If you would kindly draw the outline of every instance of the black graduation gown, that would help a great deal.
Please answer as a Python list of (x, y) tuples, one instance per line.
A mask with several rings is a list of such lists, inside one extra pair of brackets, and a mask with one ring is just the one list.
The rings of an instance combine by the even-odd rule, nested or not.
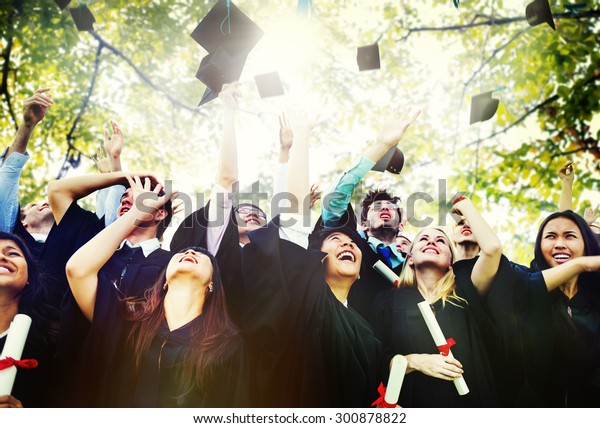
[(260, 405), (270, 407), (368, 407), (377, 397), (377, 385), (384, 379), (378, 365), (381, 361), (381, 346), (368, 325), (353, 309), (347, 308), (337, 300), (324, 280), (321, 261), (325, 254), (319, 251), (308, 251), (293, 243), (279, 238), (277, 226), (272, 221), (268, 226), (250, 233), (251, 242), (244, 247), (242, 253), (242, 265), (245, 278), (245, 299), (243, 329), (248, 336), (261, 399)]
[[(446, 339), (453, 338), (457, 343), (451, 348), (454, 356), (463, 366), (465, 380), (470, 392), (461, 397), (452, 382), (432, 377), (417, 371), (407, 374), (404, 379), (398, 404), (404, 407), (495, 407), (499, 405), (492, 369), (488, 355), (490, 342), (497, 340), (498, 336), (494, 331), (474, 287), (470, 281), (470, 274), (460, 274), (461, 269), (470, 267), (458, 263), (453, 266), (456, 276), (456, 293), (469, 303), (461, 302), (459, 307), (447, 302), (443, 307), (441, 299), (432, 305), (437, 320)], [(371, 323), (377, 336), (390, 354), (440, 354), (434, 342), (417, 305), (424, 300), (417, 288), (402, 288), (385, 292), (379, 295), (374, 303), (371, 318)]]
[(181, 375), (179, 368), (186, 351), (194, 325), (202, 321), (201, 316), (174, 331), (170, 331), (165, 321), (152, 342), (136, 382), (132, 375), (133, 369), (133, 361), (131, 353), (131, 344), (128, 338), (132, 323), (122, 318), (119, 294), (112, 285), (102, 278), (98, 289), (91, 331), (87, 338), (82, 357), (77, 368), (79, 376), (87, 381), (79, 391), (80, 399), (77, 404), (92, 407), (247, 407), (249, 402), (247, 362), (242, 340), (238, 337), (235, 349), (228, 355), (223, 356), (222, 361), (213, 366), (211, 375), (207, 378), (202, 388), (196, 386), (186, 394), (182, 394), (176, 389), (177, 381)]
[(525, 367), (525, 388), (519, 395), (518, 406), (537, 407), (597, 407), (600, 402), (600, 320), (600, 293), (593, 285), (588, 290), (580, 286), (578, 293), (569, 300), (558, 288), (548, 293), (541, 271), (520, 276), (519, 287), (514, 287), (515, 303), (522, 345), (522, 355)]
[[(48, 407), (49, 403), (49, 398), (55, 392), (54, 387), (55, 377), (54, 379), (53, 360), (55, 347), (53, 343), (44, 341), (41, 336), (46, 332), (43, 332), (43, 326), (37, 325), (33, 320), (23, 349), (21, 360), (28, 359), (36, 359), (39, 365), (35, 368), (29, 369), (17, 368), (17, 373), (11, 395), (20, 400), (24, 407), (30, 408), (35, 407)], [(7, 336), (5, 336), (0, 339), (0, 352), (5, 344)]]
[[(89, 331), (90, 324), (81, 312), (68, 287), (64, 267), (72, 254), (91, 239), (104, 228), (104, 220), (99, 218), (93, 213), (83, 209), (73, 202), (58, 225), (54, 226), (48, 236), (46, 254), (47, 263), (57, 265), (61, 263), (66, 291), (60, 305), (60, 338), (58, 350), (58, 365), (64, 390), (58, 399), (57, 405), (71, 406), (86, 405), (83, 399), (86, 395), (81, 392), (87, 379), (72, 377), (76, 372), (72, 369), (85, 342)], [(99, 272), (99, 279), (103, 278), (110, 285), (116, 280), (122, 297), (142, 296), (145, 290), (152, 286), (162, 271), (169, 263), (172, 253), (159, 248), (145, 257), (140, 249), (132, 259), (120, 260), (124, 257), (118, 250)], [(122, 272), (122, 268), (127, 263), (127, 268), (123, 277), (115, 278), (114, 271)]]

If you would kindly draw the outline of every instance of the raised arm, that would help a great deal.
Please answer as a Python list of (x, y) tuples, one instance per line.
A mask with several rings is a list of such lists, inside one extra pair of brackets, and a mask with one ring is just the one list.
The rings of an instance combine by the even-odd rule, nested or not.
[(558, 171), (558, 175), (561, 181), (561, 192), (559, 206), (559, 211), (572, 210), (572, 190), (574, 179), (574, 166), (572, 162), (568, 162)]
[[(102, 267), (111, 257), (120, 244), (134, 229), (140, 222), (147, 221), (152, 217), (152, 213), (162, 207), (171, 196), (169, 193), (159, 198), (158, 194), (163, 187), (160, 183), (152, 190), (149, 178), (141, 179), (137, 176), (133, 178), (127, 176), (126, 178), (132, 188), (135, 202), (129, 211), (120, 217), (113, 223), (99, 233), (78, 250), (68, 261), (66, 267), (67, 278), (74, 297), (81, 311), (88, 320), (92, 321), (98, 285), (98, 273)], [(153, 193), (154, 197), (149, 197), (149, 192)]]
[(473, 268), (471, 275), (471, 279), (479, 295), (484, 295), (488, 290), (497, 273), (502, 253), (502, 246), (499, 239), (493, 230), (487, 223), (477, 210), (470, 199), (464, 197), (460, 197), (455, 200), (453, 208), (453, 212), (464, 217), (469, 225), (480, 248), (480, 255)]
[(594, 272), (600, 271), (600, 256), (584, 256), (572, 259), (558, 266), (543, 270), (542, 272), (547, 288), (549, 292), (566, 283), (583, 272)]
[(275, 176), (273, 194), (276, 195), (280, 194), (286, 191), (288, 172), (288, 165), (290, 149), (292, 148), (294, 136), (293, 131), (288, 122), (285, 113), (281, 113), (279, 117), (280, 128), (279, 131), (279, 140), (280, 144), (279, 149), (279, 156), (276, 174)]
[(216, 183), (230, 193), (233, 189), (233, 184), (238, 181), (238, 159), (236, 138), (235, 125), (235, 119), (236, 111), (242, 98), (239, 88), (240, 84), (238, 81), (230, 84), (224, 84), (219, 96), (223, 103), (224, 108), (223, 139), (220, 147), (219, 154), (217, 177)]
[(110, 164), (111, 172), (118, 172), (122, 171), (121, 160), (121, 155), (124, 144), (124, 138), (120, 127), (115, 121), (111, 119), (110, 122), (112, 130), (112, 135), (109, 140), (108, 130), (104, 129), (104, 147), (108, 156), (108, 160)]
[(48, 186), (48, 195), (49, 201), (56, 223), (60, 222), (73, 201), (78, 200), (88, 195), (97, 190), (117, 184), (127, 184), (126, 174), (122, 172), (114, 172), (103, 174), (93, 174), (74, 177), (70, 177), (50, 182)]
[(42, 120), (52, 103), (50, 95), (46, 93), (50, 89), (40, 89), (35, 92), (33, 96), (24, 100), (23, 115), (23, 122), (19, 127), (16, 136), (4, 155), (0, 160), (0, 231), (9, 232), (13, 232), (15, 224), (18, 219), (19, 209), (19, 183), (22, 170), (29, 157), (26, 153), (28, 142), (36, 125)]
[(375, 141), (367, 147), (357, 165), (345, 172), (331, 192), (325, 195), (322, 202), (322, 218), (325, 226), (334, 226), (344, 214), (350, 202), (353, 193), (357, 185), (375, 164), (381, 158), (386, 154), (388, 150), (398, 144), (405, 134), (407, 130), (416, 120), (421, 111), (411, 109), (398, 118), (385, 122)]
[(25, 154), (30, 138), (35, 127), (45, 116), (48, 109), (53, 103), (49, 88), (43, 88), (35, 91), (33, 96), (24, 100), (23, 115), (23, 122), (19, 127), (17, 133), (6, 154), (5, 160), (14, 152)]
[(316, 123), (316, 118), (310, 117), (304, 112), (296, 111), (291, 118), (291, 123), (295, 142), (291, 150), (289, 162), (289, 168), (287, 180), (287, 191), (297, 199), (298, 203), (298, 212), (305, 220), (304, 224), (308, 226), (310, 223), (309, 218), (310, 214), (309, 201), (309, 196), (310, 192), (309, 185), (309, 170), (308, 145), (310, 132)]

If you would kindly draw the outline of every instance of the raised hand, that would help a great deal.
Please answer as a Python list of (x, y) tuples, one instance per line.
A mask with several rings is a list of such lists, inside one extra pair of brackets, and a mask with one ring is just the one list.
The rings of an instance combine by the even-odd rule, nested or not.
[(242, 97), (239, 87), (241, 86), (240, 82), (234, 82), (227, 84), (227, 83), (223, 85), (222, 90), (219, 94), (219, 97), (222, 101), (225, 107), (229, 109), (238, 109), (240, 104)]
[(119, 126), (115, 121), (111, 119), (110, 122), (112, 130), (112, 135), (109, 140), (108, 130), (104, 128), (104, 147), (109, 157), (115, 159), (120, 157), (123, 147), (124, 143), (124, 139), (123, 134)]
[(23, 107), (23, 118), (25, 126), (33, 127), (43, 119), (49, 107), (54, 103), (49, 92), (50, 88), (37, 89), (32, 96), (26, 99), (25, 99)]
[(583, 218), (584, 218), (587, 224), (591, 226), (598, 218), (599, 213), (599, 209), (594, 210), (593, 208), (589, 207), (584, 212)]
[(280, 144), (281, 150), (289, 151), (292, 146), (293, 142), (293, 131), (288, 122), (285, 113), (282, 112), (279, 117), (280, 129), (279, 135), (280, 139)]
[(312, 208), (316, 202), (320, 199), (322, 195), (322, 191), (320, 189), (318, 184), (312, 184), (310, 188), (310, 203), (309, 208)]
[(404, 136), (407, 130), (416, 120), (420, 114), (422, 110), (410, 108), (410, 109), (404, 112), (399, 118), (388, 121), (384, 123), (378, 136), (377, 137), (377, 143), (380, 144), (388, 149), (398, 144), (398, 143)]
[(147, 177), (133, 176), (125, 176), (132, 190), (133, 206), (136, 208), (139, 220), (144, 221), (151, 220), (155, 212), (163, 208), (167, 201), (176, 196), (173, 192), (165, 193), (162, 183), (153, 184), (151, 179)]
[(95, 155), (91, 156), (98, 169), (100, 173), (106, 173), (111, 172), (111, 168), (110, 163), (103, 148), (100, 146)]
[(568, 183), (573, 183), (574, 179), (574, 166), (572, 162), (569, 162), (559, 169), (558, 174), (559, 178), (563, 181), (570, 182)]

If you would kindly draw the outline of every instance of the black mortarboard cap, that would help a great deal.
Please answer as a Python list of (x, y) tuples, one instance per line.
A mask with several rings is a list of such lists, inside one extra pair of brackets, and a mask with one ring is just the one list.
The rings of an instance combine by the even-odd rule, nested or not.
[(380, 69), (380, 61), (379, 48), (377, 43), (374, 44), (360, 47), (358, 47), (357, 53), (357, 62), (359, 67), (359, 71), (371, 70), (376, 69)]
[(95, 23), (95, 19), (88, 7), (84, 4), (80, 4), (80, 6), (73, 8), (69, 8), (69, 10), (78, 30), (81, 31), (94, 31), (93, 24)]
[(535, 0), (526, 6), (526, 17), (528, 22), (530, 26), (536, 26), (542, 23), (547, 23), (555, 31), (555, 25), (553, 19), (551, 10), (549, 5), (548, 0)]
[(68, 6), (71, 1), (72, 0), (55, 0), (55, 2), (59, 8), (63, 10)]
[(204, 57), (196, 74), (196, 78), (203, 82), (210, 90), (218, 94), (221, 90), (224, 83), (230, 83), (239, 79), (246, 59), (245, 55), (238, 57), (233, 57), (221, 47), (215, 51), (210, 53)]
[(261, 98), (264, 98), (277, 96), (284, 95), (285, 91), (278, 72), (275, 71), (267, 73), (254, 76), (257, 87)]
[(403, 168), (404, 162), (404, 155), (397, 146), (396, 146), (389, 149), (387, 153), (372, 167), (372, 170), (380, 172), (386, 171), (386, 170), (394, 174), (399, 174)]
[(192, 38), (206, 50), (209, 52), (214, 52), (220, 47), (226, 50), (230, 55), (234, 56), (241, 53), (248, 54), (265, 33), (255, 23), (232, 3), (230, 3), (230, 9), (228, 13), (226, 0), (219, 0), (197, 26), (191, 34)]
[(207, 87), (198, 105), (199, 106), (201, 106), (213, 100), (218, 97), (219, 92), (214, 92), (212, 91), (208, 88)]
[(492, 91), (489, 91), (473, 96), (471, 100), (470, 119), (470, 124), (474, 123), (488, 120), (493, 117), (496, 112), (499, 105), (499, 100), (491, 97)]

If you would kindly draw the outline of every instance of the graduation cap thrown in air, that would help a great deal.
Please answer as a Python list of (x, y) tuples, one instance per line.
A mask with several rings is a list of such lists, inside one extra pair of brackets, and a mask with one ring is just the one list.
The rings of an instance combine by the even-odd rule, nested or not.
[(59, 8), (63, 10), (68, 6), (71, 1), (72, 0), (55, 0), (55, 2)]
[(78, 30), (81, 31), (94, 31), (93, 25), (96, 21), (89, 8), (85, 4), (80, 4), (80, 6), (73, 8), (69, 8), (69, 10)]
[(528, 22), (530, 26), (536, 26), (545, 22), (554, 30), (556, 30), (548, 0), (535, 0), (526, 6), (526, 17)]
[(196, 74), (196, 78), (203, 82), (211, 91), (219, 93), (224, 83), (230, 83), (239, 78), (246, 59), (245, 54), (241, 57), (233, 57), (226, 52), (221, 46), (215, 51), (210, 53), (203, 58)]
[(376, 69), (380, 69), (380, 57), (378, 44), (376, 43), (366, 46), (358, 47), (357, 52), (357, 60), (359, 71), (372, 70)]
[(399, 175), (404, 165), (404, 155), (397, 146), (395, 146), (391, 148), (386, 153), (372, 168), (373, 171), (383, 172), (387, 170), (391, 173)]
[(202, 61), (196, 77), (208, 86), (199, 104), (202, 105), (217, 97), (223, 83), (229, 83), (239, 80), (248, 54), (264, 34), (258, 26), (236, 6), (228, 0), (219, 0), (201, 21), (191, 34), (192, 38), (210, 53)]
[(495, 114), (499, 105), (499, 100), (491, 97), (493, 91), (489, 91), (473, 96), (471, 100), (470, 119), (470, 124), (485, 121), (491, 119)]
[(277, 96), (284, 95), (285, 91), (281, 80), (279, 75), (277, 71), (275, 71), (254, 76), (255, 81), (261, 98), (265, 98)]

